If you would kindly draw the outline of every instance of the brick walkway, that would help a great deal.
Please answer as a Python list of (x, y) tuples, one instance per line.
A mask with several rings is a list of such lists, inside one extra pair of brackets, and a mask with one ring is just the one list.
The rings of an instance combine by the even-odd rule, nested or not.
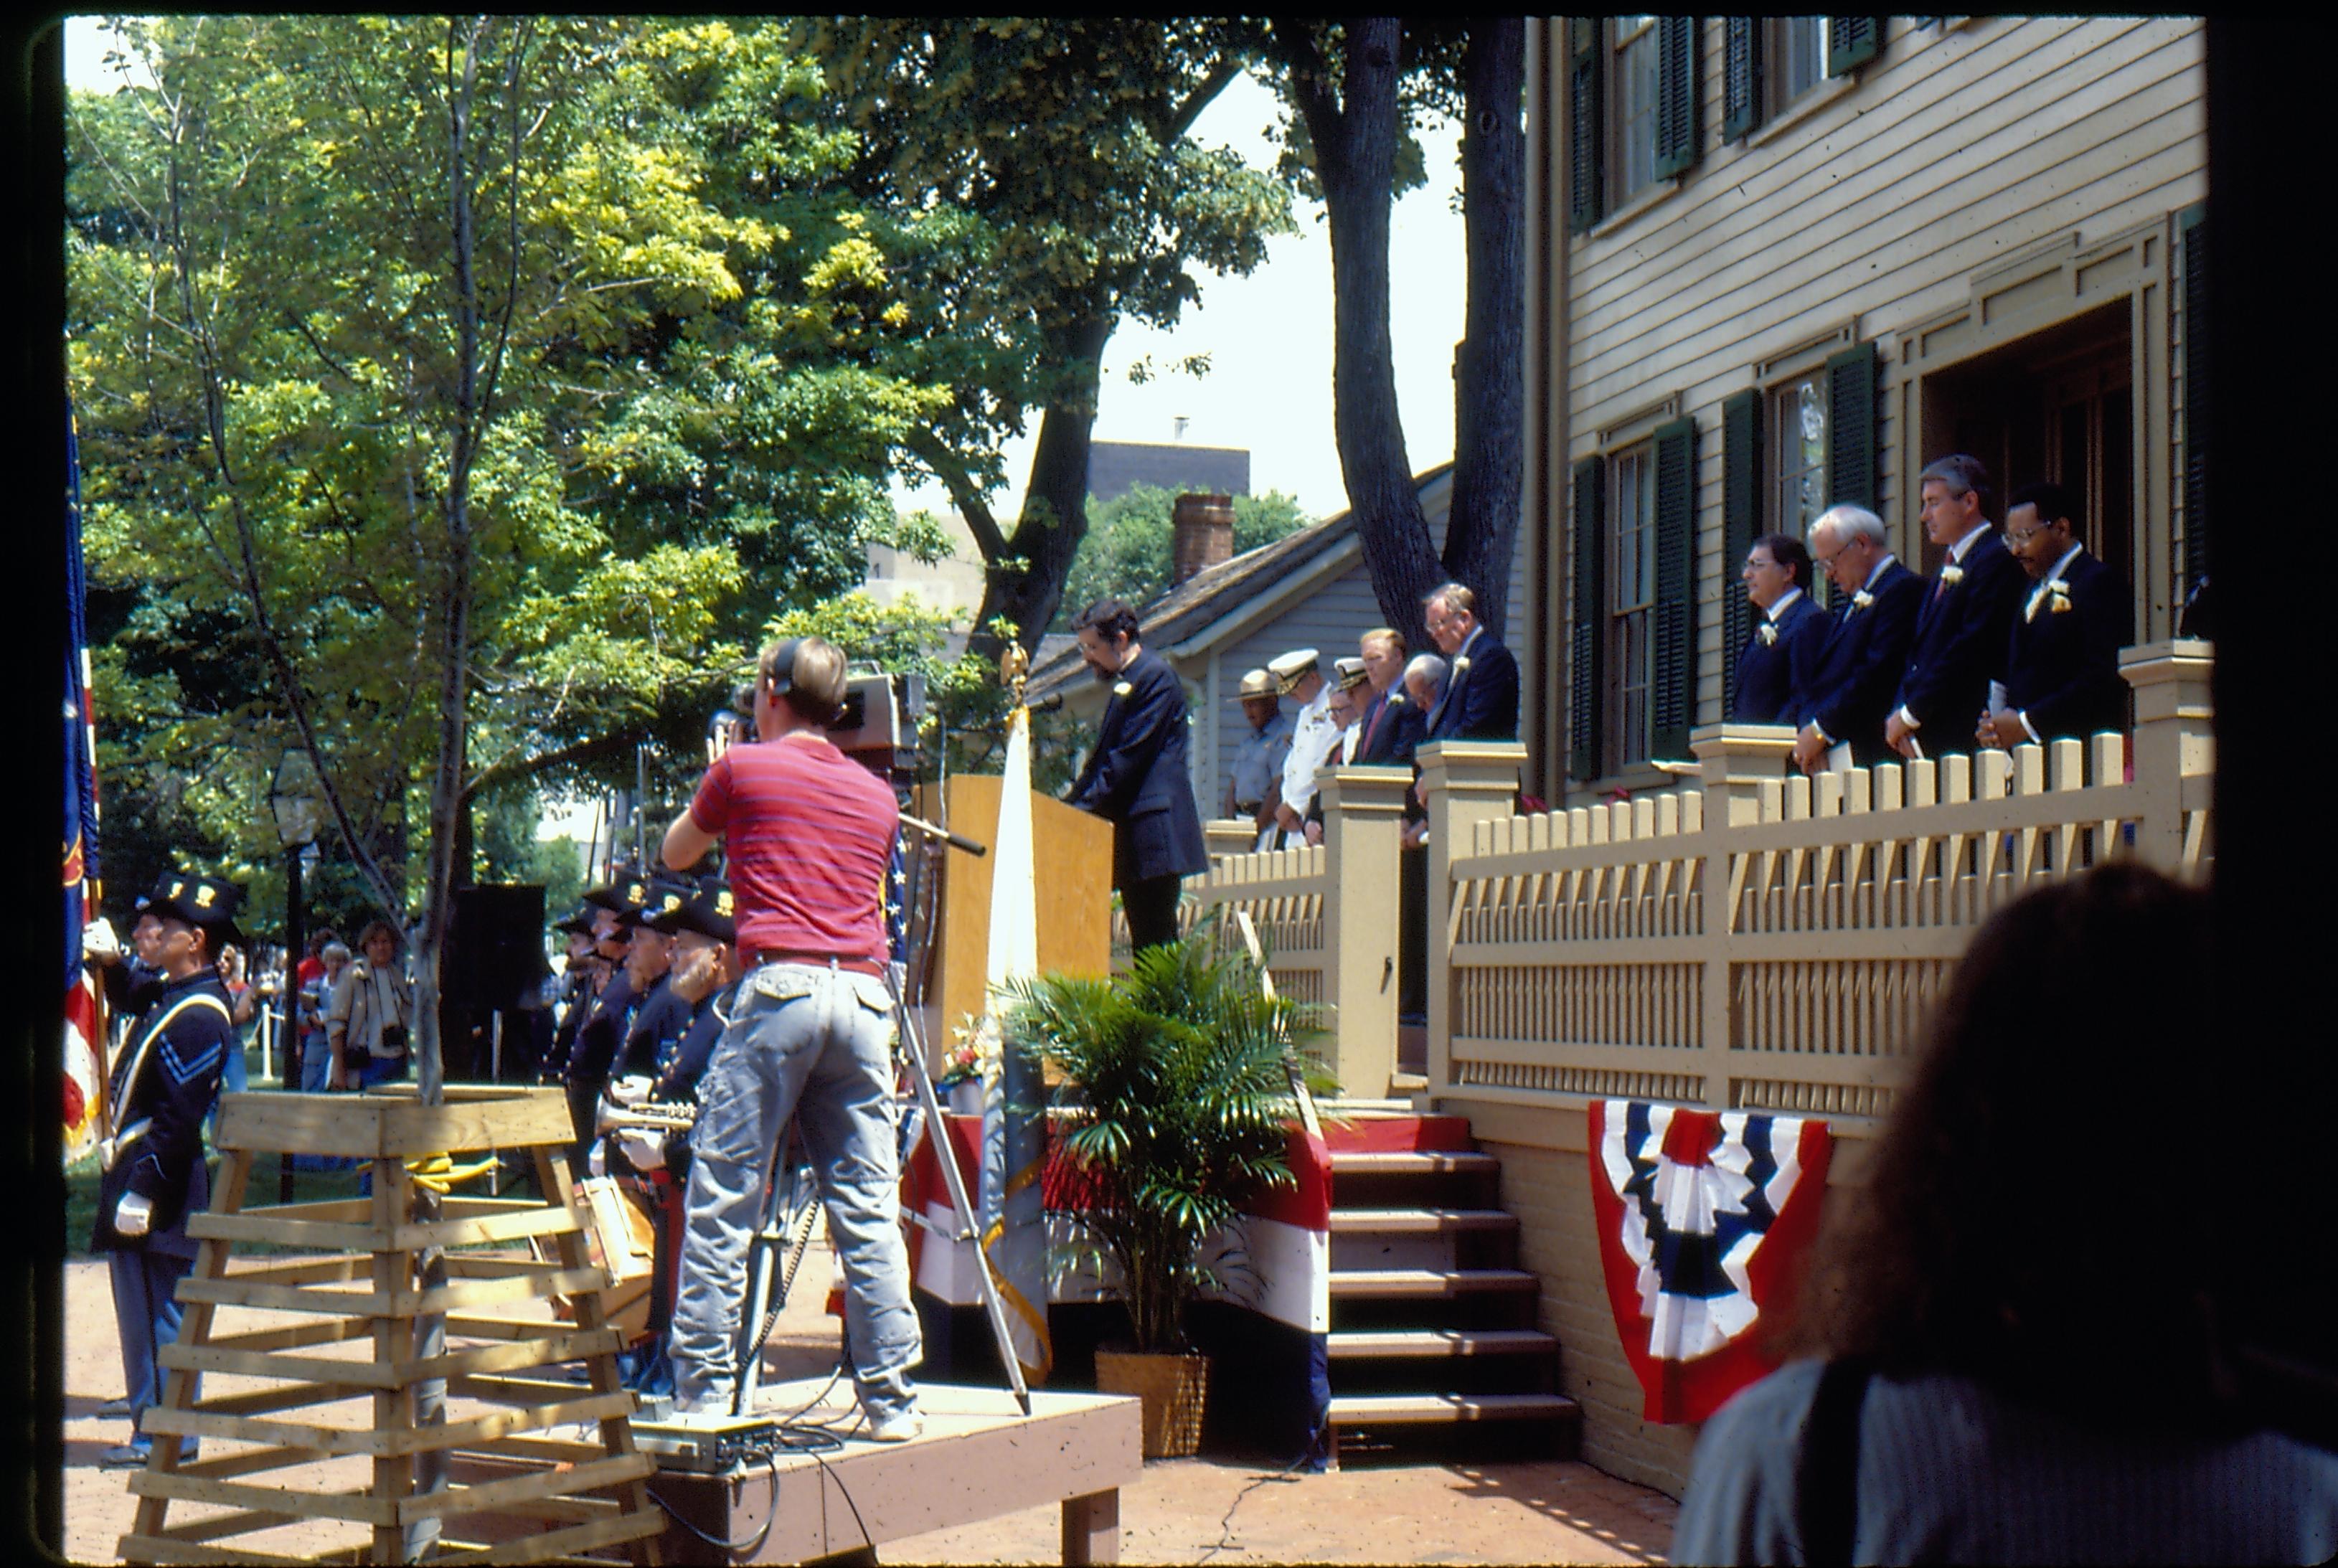
[[(1670, 1499), (1577, 1464), (1552, 1462), (1396, 1465), (1378, 1463), (1327, 1475), (1280, 1475), (1243, 1465), (1200, 1460), (1154, 1463), (1122, 1498), (1123, 1562), (1135, 1564), (1351, 1563), (1646, 1563), (1662, 1562), (1676, 1508)], [(123, 1473), (99, 1470), (98, 1456), (128, 1436), (126, 1423), (96, 1419), (98, 1404), (120, 1393), (121, 1375), (103, 1262), (74, 1261), (65, 1269), (64, 1553), (74, 1563), (110, 1563), (135, 1510)], [(886, 1564), (1054, 1563), (1057, 1554), (1058, 1511), (1051, 1506), (889, 1544), (879, 1554)], [(837, 1354), (838, 1325), (822, 1312), (822, 1254), (815, 1252), (772, 1338), (771, 1373), (777, 1379), (824, 1375)], [(247, 1379), (206, 1379), (206, 1391), (229, 1392)], [(269, 1538), (271, 1551), (295, 1547), (290, 1533)]]

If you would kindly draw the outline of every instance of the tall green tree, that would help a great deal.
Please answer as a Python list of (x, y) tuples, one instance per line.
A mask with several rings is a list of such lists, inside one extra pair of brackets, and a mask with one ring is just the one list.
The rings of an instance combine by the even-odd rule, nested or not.
[[(1028, 650), (1053, 621), (1086, 527), (1086, 470), (1105, 344), (1122, 320), (1168, 327), (1198, 298), (1198, 271), (1246, 274), (1263, 259), (1267, 238), (1290, 230), (1288, 191), (1229, 149), (1198, 147), (1190, 135), (1195, 118), (1246, 65), (1244, 45), (1216, 23), (1106, 18), (830, 19), (804, 28), (805, 46), (827, 69), (841, 122), (860, 138), (850, 181), (879, 215), (910, 309), (899, 374), (914, 382), (951, 387), (954, 396), (908, 432), (911, 466), (943, 484), (986, 562), (985, 593), (976, 618), (977, 649), (995, 651), (994, 623), (1011, 622)], [(1034, 463), (1017, 514), (1003, 519), (987, 498), (1004, 484), (1000, 450), (1037, 414)]]

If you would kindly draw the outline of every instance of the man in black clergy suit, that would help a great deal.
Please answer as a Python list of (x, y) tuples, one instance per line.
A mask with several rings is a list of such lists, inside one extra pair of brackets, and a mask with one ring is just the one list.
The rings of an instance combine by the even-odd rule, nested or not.
[(1449, 583), (1432, 592), (1424, 602), (1428, 631), (1449, 662), (1449, 680), (1427, 721), (1426, 739), (1514, 740), (1518, 737), (1520, 686), (1518, 666), (1512, 653), (1482, 625), (1477, 614), (1475, 591), (1459, 583)]
[(1737, 723), (1794, 724), (1800, 720), (1799, 709), (1834, 621), (1812, 595), (1813, 568), (1807, 548), (1793, 536), (1776, 533), (1756, 540), (1750, 548), (1741, 573), (1748, 600), (1761, 614), (1755, 631), (1738, 658), (1730, 718)]
[(1850, 599), (1836, 619), (1803, 701), (1793, 760), (1806, 773), (1883, 760), (1891, 754), (1883, 739), (1884, 721), (1905, 665), (1923, 589), (1922, 580), (1895, 561), (1881, 519), (1863, 508), (1838, 505), (1822, 513), (1811, 528), (1809, 544), (1814, 561)]
[(1977, 458), (1960, 454), (1936, 459), (1920, 475), (1921, 517), (1928, 540), (1947, 553), (1922, 595), (1912, 646), (1884, 732), (1885, 743), (1904, 758), (1938, 757), (1971, 749), (1964, 734), (1968, 717), (1984, 711), (1989, 681), (1999, 674), (2024, 574), (1989, 525), (1990, 486), (1987, 469)]
[(1121, 892), (1134, 951), (1174, 940), (1182, 877), (1207, 869), (1207, 856), (1188, 770), (1188, 720), (1182, 682), (1164, 660), (1142, 650), (1135, 609), (1116, 599), (1105, 598), (1090, 604), (1074, 622), (1080, 650), (1096, 680), (1112, 685), (1095, 743), (1066, 800), (1114, 823), (1114, 887)]
[(2006, 517), (2007, 542), (2035, 584), (2011, 622), (2001, 696), (1982, 716), (1976, 736), (1981, 745), (2006, 748), (2067, 736), (2081, 738), (2126, 727), (2127, 687), (2117, 670), (2118, 653), (2132, 625), (2132, 595), (2112, 569), (2086, 552), (2077, 539), (2070, 499), (2062, 486), (2050, 483), (2029, 485), (2014, 495)]

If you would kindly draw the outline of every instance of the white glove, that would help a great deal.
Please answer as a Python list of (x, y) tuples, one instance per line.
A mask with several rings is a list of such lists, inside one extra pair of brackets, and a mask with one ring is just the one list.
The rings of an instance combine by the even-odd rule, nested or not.
[(113, 964), (120, 959), (122, 952), (118, 938), (109, 922), (102, 916), (86, 924), (82, 936), (82, 953), (84, 957), (103, 964)]
[(647, 1101), (653, 1086), (653, 1080), (648, 1076), (635, 1074), (616, 1079), (608, 1084), (605, 1091), (607, 1096), (615, 1105), (630, 1107)]
[(663, 1137), (635, 1130), (624, 1130), (618, 1134), (619, 1148), (635, 1170), (643, 1171), (664, 1168)]
[(126, 1237), (144, 1236), (149, 1230), (152, 1216), (152, 1200), (135, 1191), (125, 1194), (118, 1202), (114, 1217), (114, 1229), (117, 1234)]
[(597, 1139), (591, 1143), (587, 1157), (588, 1173), (594, 1178), (605, 1177), (607, 1173), (604, 1154), (604, 1142)]

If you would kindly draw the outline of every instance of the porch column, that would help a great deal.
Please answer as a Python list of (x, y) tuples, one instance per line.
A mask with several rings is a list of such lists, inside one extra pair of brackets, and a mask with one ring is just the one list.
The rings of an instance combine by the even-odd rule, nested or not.
[(1702, 843), (1702, 976), (1700, 1032), (1704, 1103), (1711, 1109), (1729, 1110), (1733, 1019), (1730, 951), (1737, 910), (1729, 906), (1731, 830), (1760, 822), (1765, 785), (1776, 795), (1789, 775), (1796, 731), (1792, 726), (1722, 723), (1694, 728), (1690, 750), (1703, 765)]
[(1259, 834), (1256, 826), (1247, 818), (1210, 819), (1203, 824), (1206, 853), (1213, 866), (1227, 857), (1249, 854), (1254, 851)]
[(1429, 832), (1426, 916), (1428, 1041), (1427, 1073), (1429, 1096), (1449, 1093), (1452, 968), (1449, 937), (1453, 860), (1470, 852), (1478, 823), (1512, 815), (1527, 750), (1517, 742), (1445, 740), (1421, 745), (1416, 753), (1425, 795)]
[(2120, 672), (2135, 691), (2136, 727), (2133, 740), (2133, 783), (2142, 800), (2135, 848), (2140, 857), (2161, 870), (2181, 875), (2196, 870), (2205, 847), (2201, 839), (2187, 839), (2187, 814), (2207, 810), (2214, 772), (2213, 707), (2211, 691), (2215, 648), (2205, 641), (2179, 639), (2141, 644), (2120, 652)]
[(1327, 878), (1324, 914), (1327, 995), (1336, 1032), (1330, 1065), (1349, 1097), (1377, 1099), (1389, 1094), (1397, 1063), (1400, 843), (1404, 797), (1410, 785), (1410, 769), (1390, 767), (1326, 767), (1318, 775), (1323, 805)]

